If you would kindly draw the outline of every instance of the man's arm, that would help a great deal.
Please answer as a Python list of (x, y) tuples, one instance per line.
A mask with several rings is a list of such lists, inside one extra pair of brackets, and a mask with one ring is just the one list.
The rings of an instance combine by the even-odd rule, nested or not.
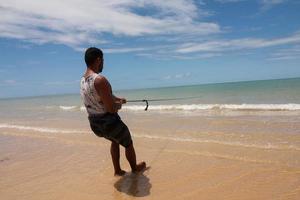
[(95, 80), (94, 84), (95, 88), (98, 93), (98, 95), (101, 94), (101, 99), (103, 103), (106, 110), (107, 111), (111, 113), (116, 113), (120, 108), (121, 110), (121, 104), (115, 101), (115, 97), (113, 96), (111, 86), (107, 79), (104, 77), (97, 77)]
[(116, 98), (114, 99), (122, 104), (124, 104), (128, 101), (124, 98), (121, 98), (113, 95), (113, 98)]

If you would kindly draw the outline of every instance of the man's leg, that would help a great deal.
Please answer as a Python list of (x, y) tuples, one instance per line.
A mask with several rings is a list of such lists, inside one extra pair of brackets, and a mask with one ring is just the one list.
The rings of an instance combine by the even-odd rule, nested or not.
[(146, 168), (146, 163), (144, 162), (142, 162), (138, 164), (136, 164), (136, 156), (135, 151), (133, 145), (133, 143), (131, 143), (131, 145), (129, 147), (125, 148), (125, 151), (126, 157), (130, 165), (133, 172), (136, 172), (141, 171)]
[(120, 155), (119, 144), (113, 141), (112, 140), (111, 146), (111, 150), (110, 148), (112, 160), (114, 168), (115, 174), (116, 175), (122, 176), (123, 175), (126, 173), (125, 171), (121, 169), (120, 164)]

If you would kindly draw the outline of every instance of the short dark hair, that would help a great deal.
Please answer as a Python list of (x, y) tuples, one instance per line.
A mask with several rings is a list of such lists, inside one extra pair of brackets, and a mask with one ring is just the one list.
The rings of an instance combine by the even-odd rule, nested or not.
[(102, 60), (103, 58), (103, 54), (102, 50), (99, 49), (95, 47), (92, 47), (88, 48), (85, 52), (85, 62), (87, 66), (89, 66), (94, 63), (97, 58), (100, 57)]

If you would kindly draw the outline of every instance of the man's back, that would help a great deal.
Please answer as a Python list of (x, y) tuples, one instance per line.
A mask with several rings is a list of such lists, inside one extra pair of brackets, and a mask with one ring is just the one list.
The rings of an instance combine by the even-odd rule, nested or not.
[(87, 111), (89, 115), (103, 114), (107, 112), (101, 100), (101, 98), (95, 87), (95, 82), (98, 77), (99, 76), (95, 73), (93, 73), (86, 76), (81, 77), (80, 92), (81, 96)]

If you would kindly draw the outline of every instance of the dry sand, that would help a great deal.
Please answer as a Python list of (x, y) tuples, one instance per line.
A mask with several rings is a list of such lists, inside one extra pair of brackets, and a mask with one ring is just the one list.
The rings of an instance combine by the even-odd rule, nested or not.
[[(133, 174), (129, 172), (124, 177), (114, 177), (111, 159), (109, 153), (109, 143), (103, 139), (97, 138), (91, 134), (64, 135), (56, 134), (45, 134), (30, 132), (23, 133), (19, 131), (17, 134), (2, 129), (0, 135), (1, 154), (0, 159), (0, 199), (6, 200), (25, 199), (35, 200), (50, 199), (83, 199), (87, 200), (112, 199), (200, 199), (211, 200), (242, 199), (256, 200), (277, 199), (300, 199), (300, 169), (299, 161), (300, 151), (293, 149), (280, 150), (256, 149), (248, 147), (231, 146), (213, 143), (197, 143), (165, 139), (138, 137), (133, 138), (138, 160), (144, 159), (150, 168), (143, 173)], [(124, 157), (124, 153), (122, 148), (121, 159), (121, 164), (125, 170), (129, 171), (129, 166)]]

